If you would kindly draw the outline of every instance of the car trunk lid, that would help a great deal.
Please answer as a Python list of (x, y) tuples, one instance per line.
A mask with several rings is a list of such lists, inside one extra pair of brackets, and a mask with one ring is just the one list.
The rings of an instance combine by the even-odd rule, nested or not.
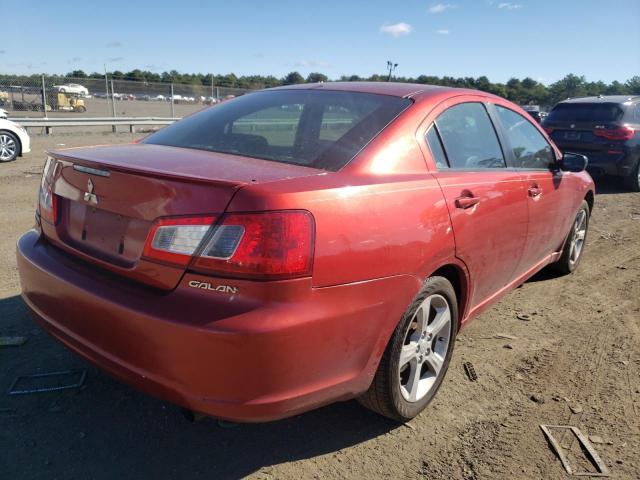
[(159, 217), (189, 215), (219, 215), (224, 212), (235, 192), (244, 185), (261, 183), (322, 173), (316, 169), (230, 155), (181, 148), (141, 144), (129, 144), (121, 146), (82, 148), (53, 152), (49, 155), (55, 160), (52, 189), (58, 199), (60, 217), (57, 226), (43, 224), (43, 232), (50, 241), (70, 253), (108, 269), (120, 275), (163, 289), (173, 289), (186, 269), (149, 260), (142, 257), (143, 248), (153, 222)]
[(551, 131), (550, 135), (552, 139), (562, 150), (567, 150), (583, 152), (603, 152), (615, 147), (621, 143), (596, 135), (597, 130), (608, 130), (617, 128), (622, 125), (620, 121), (624, 112), (617, 103), (586, 103), (561, 103), (554, 108), (544, 122), (544, 126), (547, 131)]

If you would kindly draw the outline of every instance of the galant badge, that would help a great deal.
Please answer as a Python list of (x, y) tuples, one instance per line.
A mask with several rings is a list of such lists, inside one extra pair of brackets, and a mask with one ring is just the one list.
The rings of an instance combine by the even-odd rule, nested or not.
[(219, 292), (224, 293), (235, 294), (238, 292), (238, 288), (226, 285), (213, 285), (210, 283), (193, 280), (188, 283), (189, 287)]
[(98, 202), (97, 196), (93, 193), (94, 187), (94, 185), (91, 179), (89, 178), (87, 182), (87, 192), (84, 193), (84, 199), (85, 201), (90, 203), (97, 204)]

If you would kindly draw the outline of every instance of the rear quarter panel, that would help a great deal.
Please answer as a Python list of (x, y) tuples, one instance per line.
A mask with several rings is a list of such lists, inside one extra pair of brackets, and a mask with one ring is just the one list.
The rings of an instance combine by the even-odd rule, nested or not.
[(285, 209), (306, 209), (314, 215), (316, 228), (316, 237), (313, 276), (313, 287), (323, 287), (401, 275), (415, 276), (417, 288), (428, 274), (453, 257), (454, 246), (447, 208), (438, 184), (427, 171), (419, 174), (387, 175), (371, 178), (336, 173), (302, 179), (293, 183), (279, 182), (272, 184), (245, 187), (237, 193), (227, 211), (234, 212)]

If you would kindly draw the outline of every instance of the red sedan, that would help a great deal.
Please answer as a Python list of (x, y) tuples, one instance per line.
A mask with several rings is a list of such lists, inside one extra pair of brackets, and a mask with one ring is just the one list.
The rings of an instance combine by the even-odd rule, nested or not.
[(449, 364), (457, 332), (474, 316), (547, 265), (569, 274), (580, 262), (594, 197), (593, 181), (585, 171), (586, 157), (561, 153), (524, 111), (504, 99), (477, 91), (394, 83), (326, 83), (279, 88), (245, 95), (186, 118), (132, 145), (59, 150), (49, 154), (42, 179), (35, 228), (19, 239), (17, 255), (24, 299), (44, 328), (77, 353), (136, 388), (205, 414), (236, 421), (264, 421), (285, 417), (339, 400), (358, 398), (368, 408), (403, 422), (421, 412), (437, 392)]

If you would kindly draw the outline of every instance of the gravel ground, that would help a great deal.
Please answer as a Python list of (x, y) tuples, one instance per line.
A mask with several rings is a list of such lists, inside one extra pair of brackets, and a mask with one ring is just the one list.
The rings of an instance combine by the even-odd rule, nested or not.
[[(615, 182), (600, 182), (584, 259), (573, 276), (558, 277), (542, 272), (471, 323), (459, 336), (450, 369), (437, 397), (427, 411), (407, 425), (397, 425), (359, 407), (356, 402), (343, 402), (286, 420), (260, 425), (226, 425), (209, 418), (192, 424), (185, 421), (176, 406), (148, 397), (118, 382), (74, 356), (35, 325), (20, 298), (15, 259), (15, 243), (18, 236), (32, 226), (36, 192), (46, 149), (65, 146), (129, 142), (133, 136), (108, 134), (33, 136), (33, 152), (13, 163), (0, 165), (0, 225), (4, 234), (0, 238), (0, 335), (23, 335), (29, 339), (23, 346), (0, 348), (0, 478), (58, 479), (195, 478), (314, 478), (551, 479), (568, 477), (540, 431), (539, 424), (572, 424), (589, 436), (615, 479), (640, 479), (640, 194), (624, 192)], [(89, 372), (84, 386), (78, 390), (23, 396), (5, 395), (16, 375), (84, 367)], [(462, 364), (471, 361), (478, 375), (477, 383), (467, 380)], [(577, 442), (571, 442), (571, 461), (585, 469)]]

